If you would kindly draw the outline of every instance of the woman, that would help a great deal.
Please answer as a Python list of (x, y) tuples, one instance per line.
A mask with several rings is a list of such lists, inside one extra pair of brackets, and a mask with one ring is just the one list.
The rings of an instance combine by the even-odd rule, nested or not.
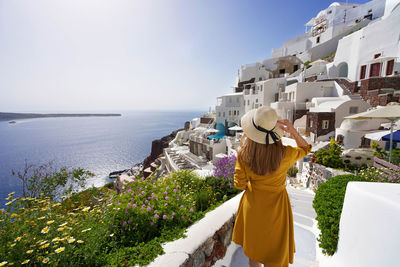
[[(248, 256), (250, 267), (255, 266), (282, 267), (293, 263), (295, 249), (292, 212), (290, 202), (285, 185), (287, 170), (299, 159), (307, 155), (312, 147), (301, 137), (288, 120), (279, 120), (274, 109), (263, 106), (247, 113), (242, 117), (241, 124), (244, 132), (235, 169), (234, 184), (238, 189), (245, 190), (239, 205), (232, 237), (233, 241), (243, 247), (244, 253)], [(281, 140), (284, 130), (294, 139), (299, 147), (283, 146)]]

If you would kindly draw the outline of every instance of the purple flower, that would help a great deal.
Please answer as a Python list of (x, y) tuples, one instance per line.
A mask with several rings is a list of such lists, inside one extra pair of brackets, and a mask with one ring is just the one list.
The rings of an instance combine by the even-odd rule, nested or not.
[(150, 201), (146, 200), (145, 199), (145, 203), (148, 203)]
[(167, 215), (163, 215), (163, 218), (164, 220), (167, 219)]
[(179, 190), (176, 188), (172, 191), (177, 192)]
[(117, 203), (117, 205), (120, 205), (120, 203)]
[(168, 206), (168, 203), (165, 203), (164, 206)]
[(171, 215), (174, 216), (175, 216), (175, 213), (173, 211)]
[(151, 207), (147, 207), (147, 211), (151, 211)]
[(127, 224), (127, 222), (125, 220), (122, 224), (122, 226), (126, 226)]
[(133, 204), (129, 203), (128, 202), (127, 206), (131, 206)]
[(142, 191), (141, 194), (144, 195), (145, 193), (145, 191)]
[(162, 194), (166, 195), (167, 193), (167, 191), (163, 191), (165, 192)]
[(166, 190), (169, 190), (169, 187), (166, 187)]
[(191, 207), (190, 212), (193, 212), (193, 209)]
[(153, 188), (156, 189), (157, 187), (158, 186), (154, 185)]
[(180, 208), (184, 208), (184, 206), (182, 205), (180, 205)]
[(128, 192), (131, 193), (133, 191), (130, 189), (128, 189)]
[(188, 218), (188, 221), (191, 221), (191, 218)]
[(125, 211), (126, 215), (128, 213), (128, 209), (126, 209)]
[(181, 218), (184, 219), (184, 216), (182, 214)]
[(167, 197), (166, 195), (165, 200), (168, 200), (168, 196)]
[(154, 192), (150, 195), (154, 196), (156, 194)]
[(179, 198), (180, 197), (176, 196), (176, 199), (179, 200)]
[(134, 204), (133, 203), (132, 208), (134, 208), (138, 205)]
[(153, 216), (157, 219), (160, 217), (158, 216), (160, 215), (156, 214)]

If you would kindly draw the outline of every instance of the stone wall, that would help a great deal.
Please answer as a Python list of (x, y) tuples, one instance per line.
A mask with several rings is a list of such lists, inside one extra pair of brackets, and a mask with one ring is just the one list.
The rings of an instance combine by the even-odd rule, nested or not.
[[(328, 134), (333, 131), (335, 130), (335, 113), (333, 112), (308, 112), (307, 114), (306, 131), (314, 133), (317, 137), (320, 136)], [(322, 129), (322, 121), (324, 120), (328, 120), (329, 124), (327, 129)], [(312, 120), (312, 125), (310, 128), (310, 120)]]
[(227, 248), (231, 242), (232, 237), (232, 233), (235, 220), (235, 216), (231, 216), (233, 217), (221, 227), (213, 236), (208, 238), (193, 254), (189, 255), (189, 258), (180, 266), (185, 267), (204, 267), (213, 266), (216, 261), (223, 258), (225, 255)]
[(347, 174), (351, 174), (351, 173), (340, 170), (333, 169), (316, 163), (304, 162), (300, 179), (302, 184), (306, 187), (311, 189), (315, 192), (319, 185), (319, 184), (324, 183), (330, 178), (339, 175)]
[(369, 100), (371, 105), (371, 106), (384, 105), (390, 102), (399, 102), (399, 97), (392, 94), (394, 93), (388, 93), (387, 90), (381, 90), (383, 89), (387, 89), (389, 88), (394, 90), (400, 90), (400, 77), (375, 77), (377, 78), (372, 78), (361, 80), (360, 94), (365, 101)]

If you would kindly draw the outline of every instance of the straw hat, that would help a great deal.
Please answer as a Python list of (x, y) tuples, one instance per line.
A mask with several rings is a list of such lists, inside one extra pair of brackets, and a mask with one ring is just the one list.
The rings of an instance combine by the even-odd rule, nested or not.
[(279, 123), (277, 123), (278, 118), (277, 114), (275, 110), (267, 106), (262, 106), (258, 108), (251, 110), (244, 115), (241, 120), (241, 126), (243, 130), (247, 137), (256, 142), (262, 144), (267, 144), (266, 140), (268, 139), (268, 144), (272, 144), (279, 140), (283, 135), (283, 130), (279, 127)]

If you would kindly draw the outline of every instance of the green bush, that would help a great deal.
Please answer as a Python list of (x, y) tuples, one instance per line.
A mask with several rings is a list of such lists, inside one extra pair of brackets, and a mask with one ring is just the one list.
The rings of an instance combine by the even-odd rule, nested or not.
[(342, 210), (346, 189), (347, 183), (351, 181), (366, 181), (365, 178), (353, 175), (340, 175), (331, 178), (325, 183), (319, 185), (313, 202), (313, 206), (317, 214), (316, 220), (318, 221), (318, 226), (321, 232), (320, 236), (318, 238), (320, 248), (321, 247), (324, 254), (333, 255), (337, 248), (340, 218)]
[(296, 177), (296, 175), (298, 172), (298, 168), (295, 166), (293, 166), (289, 168), (287, 172), (287, 176), (288, 175), (291, 177)]
[(329, 144), (329, 149), (322, 149), (318, 150), (315, 154), (315, 162), (324, 165), (324, 166), (333, 168), (340, 169), (344, 167), (344, 165), (343, 161), (341, 157), (342, 149), (334, 139), (331, 139), (330, 146)]
[(212, 188), (215, 194), (215, 197), (217, 202), (222, 201), (226, 201), (226, 200), (231, 198), (236, 195), (241, 191), (236, 188), (237, 187), (232, 186), (231, 182), (227, 179), (225, 179), (222, 177), (208, 176), (210, 177), (206, 177), (205, 182), (208, 185)]

